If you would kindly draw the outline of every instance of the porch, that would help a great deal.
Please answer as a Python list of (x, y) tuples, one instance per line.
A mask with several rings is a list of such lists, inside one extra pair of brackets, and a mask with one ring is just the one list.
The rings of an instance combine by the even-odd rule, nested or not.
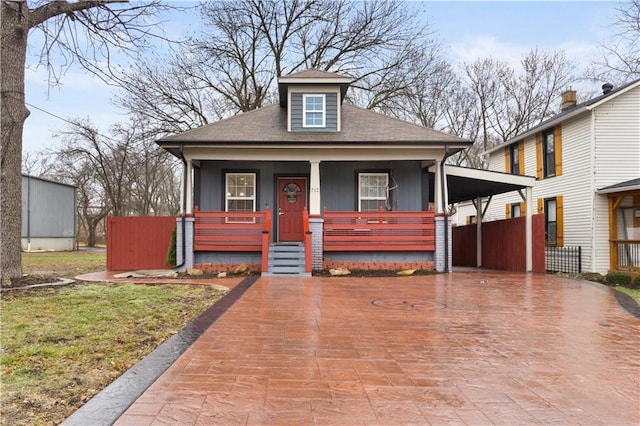
[(609, 250), (610, 264), (609, 268), (611, 272), (629, 272), (633, 274), (640, 274), (640, 179), (634, 179), (598, 190), (597, 194), (606, 194), (608, 199), (609, 221)]
[[(395, 264), (408, 268), (415, 266), (433, 268), (433, 253), (435, 249), (435, 216), (433, 211), (398, 212), (394, 211), (360, 212), (330, 211), (325, 207), (321, 218), (310, 220), (308, 211), (305, 206), (303, 213), (304, 238), (300, 245), (303, 259), (300, 272), (304, 275), (310, 275), (313, 270), (331, 266), (324, 262), (327, 254), (341, 252), (342, 258), (351, 256), (351, 264), (358, 263), (358, 253), (382, 253)], [(247, 264), (251, 269), (264, 275), (271, 275), (277, 267), (272, 254), (278, 245), (272, 235), (272, 210), (268, 207), (263, 211), (245, 212), (201, 211), (196, 207), (189, 223), (193, 225), (191, 233), (186, 226), (186, 242), (192, 236), (194, 257), (192, 261), (195, 266), (206, 270), (233, 269), (241, 263)], [(182, 241), (180, 226), (178, 226), (178, 260), (181, 264)], [(406, 252), (423, 254), (413, 258), (424, 260), (420, 262), (407, 260)]]

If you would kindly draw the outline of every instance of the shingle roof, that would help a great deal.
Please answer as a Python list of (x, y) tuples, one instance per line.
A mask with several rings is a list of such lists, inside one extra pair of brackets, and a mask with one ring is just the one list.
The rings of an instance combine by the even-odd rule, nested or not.
[(640, 178), (637, 178), (622, 182), (602, 188), (601, 188), (596, 192), (600, 193), (608, 193), (628, 191), (638, 189), (640, 189)]
[(341, 109), (342, 121), (340, 132), (287, 132), (287, 109), (273, 104), (201, 127), (161, 139), (157, 142), (162, 146), (177, 143), (197, 144), (222, 142), (229, 143), (260, 143), (270, 145), (293, 143), (333, 143), (338, 142), (361, 143), (387, 143), (456, 144), (460, 146), (470, 145), (471, 142), (453, 135), (431, 129), (348, 104), (344, 104)]
[(294, 79), (325, 79), (346, 79), (350, 78), (340, 74), (313, 68), (309, 69), (284, 76), (281, 77), (281, 79), (287, 79), (285, 80)]

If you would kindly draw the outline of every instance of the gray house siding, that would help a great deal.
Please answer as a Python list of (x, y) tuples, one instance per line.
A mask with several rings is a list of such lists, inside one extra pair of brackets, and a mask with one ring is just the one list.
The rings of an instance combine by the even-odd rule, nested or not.
[(283, 162), (279, 163), (248, 161), (203, 161), (197, 177), (195, 188), (200, 188), (195, 198), (199, 200), (199, 208), (203, 211), (224, 211), (224, 179), (223, 172), (248, 172), (257, 173), (257, 189), (256, 210), (261, 211), (265, 210), (266, 206), (275, 206), (274, 180), (276, 176), (305, 176), (309, 174), (309, 163), (303, 162)]
[[(399, 162), (379, 161), (377, 162), (320, 162), (320, 170), (322, 205), (333, 211), (357, 211), (357, 171), (391, 171), (397, 187), (394, 195), (398, 211), (423, 211), (424, 199), (428, 195), (423, 189), (423, 175), (420, 161), (405, 161)], [(278, 163), (247, 161), (204, 161), (196, 177), (195, 187), (197, 191), (195, 197), (196, 203), (202, 211), (224, 211), (224, 189), (223, 172), (256, 172), (258, 181), (256, 210), (263, 210), (268, 206), (276, 206), (274, 186), (276, 176), (308, 176), (310, 169), (309, 162), (282, 162)]]
[(320, 162), (320, 168), (322, 199), (322, 205), (333, 211), (352, 211), (357, 210), (357, 172), (376, 171), (390, 171), (397, 186), (394, 195), (398, 211), (421, 211), (423, 203), (422, 197), (427, 195), (422, 191), (422, 176), (421, 163), (417, 161), (410, 161), (396, 162), (381, 161), (377, 162)]
[[(291, 93), (291, 130), (294, 132), (333, 132), (337, 131), (338, 125), (338, 116), (337, 93), (317, 93), (320, 94), (325, 94), (326, 104), (325, 109), (326, 107), (325, 128), (307, 128), (303, 127), (303, 93)], [(316, 94), (310, 92), (309, 94)]]

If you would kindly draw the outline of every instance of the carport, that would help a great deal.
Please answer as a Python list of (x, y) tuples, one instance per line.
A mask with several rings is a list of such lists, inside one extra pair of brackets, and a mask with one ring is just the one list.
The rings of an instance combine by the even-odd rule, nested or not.
[[(526, 271), (531, 272), (533, 268), (532, 210), (532, 189), (536, 181), (535, 177), (517, 175), (486, 170), (467, 168), (458, 166), (446, 165), (445, 170), (447, 186), (447, 205), (471, 200), (477, 212), (477, 267), (482, 266), (482, 221), (488, 207), (494, 195), (510, 192), (517, 191), (526, 205), (525, 213), (526, 227), (525, 235), (526, 253)], [(482, 202), (486, 197), (486, 203)]]

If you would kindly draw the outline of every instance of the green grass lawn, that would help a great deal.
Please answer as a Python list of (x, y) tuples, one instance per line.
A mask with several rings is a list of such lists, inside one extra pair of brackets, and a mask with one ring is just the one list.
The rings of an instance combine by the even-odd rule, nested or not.
[[(14, 290), (3, 293), (0, 303), (0, 323), (2, 327), (0, 338), (0, 375), (2, 386), (0, 416), (0, 423), (10, 425), (58, 424), (90, 398), (225, 294), (209, 286), (187, 285), (149, 285), (93, 283), (80, 283), (69, 286), (31, 290)], [(58, 277), (64, 273), (71, 275), (104, 269), (104, 252), (72, 252), (68, 253), (24, 253), (24, 272), (49, 271)]]

